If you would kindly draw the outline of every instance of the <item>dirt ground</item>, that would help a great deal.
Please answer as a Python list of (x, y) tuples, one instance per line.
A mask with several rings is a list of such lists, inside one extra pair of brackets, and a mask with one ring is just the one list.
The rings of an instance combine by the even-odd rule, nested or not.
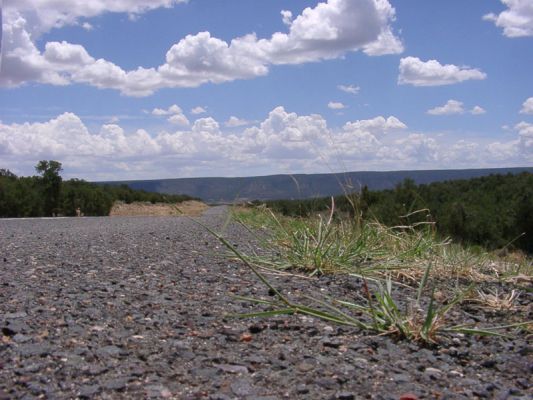
[(115, 203), (110, 212), (110, 216), (171, 216), (180, 215), (199, 216), (210, 207), (205, 204), (205, 203), (193, 200), (175, 204), (157, 203), (153, 204), (148, 202), (137, 202), (129, 204), (121, 202)]

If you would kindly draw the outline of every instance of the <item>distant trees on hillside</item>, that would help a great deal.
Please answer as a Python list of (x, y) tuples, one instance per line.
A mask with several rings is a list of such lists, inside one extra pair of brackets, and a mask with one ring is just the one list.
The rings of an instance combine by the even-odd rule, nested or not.
[[(371, 191), (364, 187), (361, 192), (335, 198), (336, 210), (351, 214), (358, 213), (364, 219), (375, 219), (390, 226), (404, 225), (429, 220), (435, 222), (438, 232), (444, 236), (449, 236), (462, 243), (479, 245), (492, 249), (501, 248), (511, 243), (513, 247), (521, 249), (529, 253), (533, 253), (533, 173), (523, 173), (515, 175), (494, 175), (466, 180), (459, 180), (419, 185), (408, 179), (399, 184), (393, 190)], [(328, 197), (301, 201), (270, 201), (265, 204), (273, 209), (287, 215), (304, 216), (326, 210), (330, 207), (331, 201)], [(412, 213), (424, 208), (426, 212)]]
[(103, 216), (108, 215), (115, 201), (122, 201), (129, 203), (138, 201), (143, 202), (150, 202), (177, 203), (193, 198), (185, 195), (167, 195), (139, 190), (134, 190), (125, 185), (115, 186), (90, 183), (83, 180), (75, 179), (64, 181), (60, 175), (62, 168), (61, 162), (43, 160), (38, 163), (35, 168), (39, 176), (27, 177), (18, 177), (7, 169), (0, 169), (0, 217), (36, 217), (56, 215), (75, 216), (78, 208), (87, 216)]

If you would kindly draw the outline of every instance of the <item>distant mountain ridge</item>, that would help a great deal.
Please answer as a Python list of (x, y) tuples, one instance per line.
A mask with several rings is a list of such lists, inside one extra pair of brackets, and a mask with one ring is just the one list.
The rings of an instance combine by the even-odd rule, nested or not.
[(392, 171), (380, 172), (374, 171), (319, 174), (274, 175), (266, 176), (225, 178), (221, 177), (164, 179), (97, 182), (114, 185), (125, 184), (134, 189), (141, 189), (146, 191), (173, 194), (184, 194), (199, 198), (208, 203), (229, 203), (237, 201), (291, 199), (298, 199), (340, 195), (346, 191), (351, 192), (356, 191), (365, 186), (372, 190), (390, 189), (407, 178), (413, 179), (417, 184), (424, 184), (440, 181), (474, 178), (494, 174), (515, 174), (523, 172), (533, 173), (533, 167), (510, 168), (437, 170)]

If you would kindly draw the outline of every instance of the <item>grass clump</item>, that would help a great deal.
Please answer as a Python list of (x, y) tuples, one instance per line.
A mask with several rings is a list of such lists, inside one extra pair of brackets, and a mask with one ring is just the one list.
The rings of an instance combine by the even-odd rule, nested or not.
[(297, 218), (280, 216), (263, 207), (251, 209), (239, 209), (234, 213), (235, 219), (252, 230), (259, 229), (267, 233), (261, 237), (265, 247), (269, 251), (269, 256), (253, 254), (248, 259), (259, 266), (281, 270), (297, 270), (311, 275), (337, 273), (354, 273), (368, 275), (389, 271), (406, 269), (408, 265), (425, 263), (436, 249), (445, 245), (447, 241), (438, 241), (431, 223), (408, 226), (387, 227), (377, 222), (366, 222), (358, 218), (344, 218), (335, 212), (335, 205), (333, 201), (329, 213), (325, 216), (320, 214), (307, 218)]
[[(391, 334), (405, 339), (429, 343), (437, 343), (441, 334), (454, 332), (482, 335), (501, 335), (501, 330), (510, 328), (531, 327), (531, 321), (486, 328), (451, 323), (458, 318), (449, 318), (451, 311), (467, 299), (485, 294), (484, 304), (490, 304), (491, 298), (484, 292), (474, 290), (476, 281), (485, 281), (494, 267), (487, 254), (476, 254), (450, 245), (449, 241), (438, 238), (432, 224), (404, 225), (390, 228), (376, 222), (364, 221), (356, 217), (343, 219), (335, 213), (335, 206), (333, 201), (328, 214), (302, 218), (280, 217), (264, 207), (234, 210), (234, 218), (258, 236), (265, 246), (265, 253), (247, 255), (238, 250), (221, 235), (208, 228), (234, 256), (243, 262), (269, 290), (273, 298), (255, 298), (236, 296), (238, 300), (254, 303), (268, 309), (237, 316), (242, 317), (263, 317), (299, 314), (354, 327), (376, 334)], [(317, 298), (304, 293), (295, 300), (276, 288), (266, 276), (273, 270), (304, 272), (308, 275), (335, 274), (360, 279), (363, 287), (348, 300), (329, 297)], [(395, 289), (400, 285), (413, 294), (408, 300), (399, 301)], [(519, 292), (513, 292), (512, 298), (498, 298), (500, 305), (517, 300)]]

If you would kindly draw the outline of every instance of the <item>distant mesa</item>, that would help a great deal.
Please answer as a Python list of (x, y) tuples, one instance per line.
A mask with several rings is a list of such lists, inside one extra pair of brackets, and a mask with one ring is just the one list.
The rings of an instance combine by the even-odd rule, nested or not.
[(226, 178), (186, 178), (151, 180), (142, 180), (99, 182), (116, 185), (125, 184), (134, 189), (141, 189), (146, 191), (170, 194), (184, 194), (197, 198), (211, 204), (228, 203), (257, 200), (298, 199), (341, 195), (346, 192), (354, 192), (365, 186), (372, 190), (392, 189), (399, 183), (408, 178), (412, 179), (417, 184), (425, 184), (442, 181), (474, 178), (496, 174), (515, 174), (523, 172), (533, 173), (533, 167), (522, 167), (520, 168), (503, 168), (481, 169), (397, 171), (381, 172), (355, 172), (320, 174), (305, 174)]

